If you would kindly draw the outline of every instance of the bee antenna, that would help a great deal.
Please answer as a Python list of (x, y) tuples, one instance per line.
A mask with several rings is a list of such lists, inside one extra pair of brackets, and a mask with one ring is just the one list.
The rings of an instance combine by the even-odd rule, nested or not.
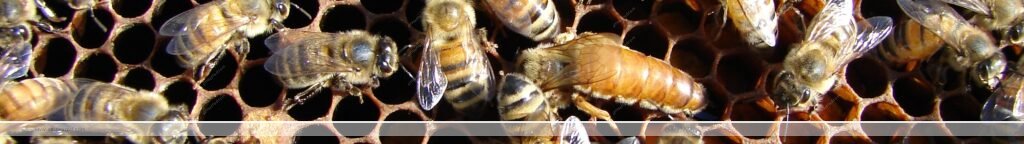
[(290, 5), (296, 7), (297, 10), (303, 14), (308, 18), (312, 20), (313, 18), (305, 9), (294, 3), (290, 3)]
[[(790, 113), (791, 107), (788, 106), (787, 105), (786, 110), (785, 122), (789, 122), (790, 120)], [(787, 134), (789, 129), (788, 130), (789, 123), (786, 123), (784, 127), (784, 130), (782, 135), (785, 136)], [(785, 139), (779, 136), (780, 142), (784, 143)]]
[(108, 32), (109, 29), (97, 18), (93, 9), (90, 9), (88, 10), (92, 20), (95, 22), (100, 29), (101, 30), (105, 32)]

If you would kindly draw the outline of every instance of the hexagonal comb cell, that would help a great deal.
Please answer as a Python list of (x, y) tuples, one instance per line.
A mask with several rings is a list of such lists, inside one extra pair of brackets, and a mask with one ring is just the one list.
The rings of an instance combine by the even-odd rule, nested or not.
[(131, 17), (137, 17), (142, 15), (146, 13), (152, 4), (153, 0), (113, 0), (112, 4), (113, 10), (114, 8), (115, 13), (121, 16), (130, 18)]
[(68, 73), (71, 69), (77, 57), (77, 52), (71, 43), (71, 42), (66, 39), (60, 38), (54, 38), (48, 40), (41, 50), (37, 52), (34, 66), (36, 71), (40, 73), (42, 76), (51, 77), (59, 77)]
[[(309, 25), (313, 22), (313, 18), (319, 15), (320, 6), (317, 1), (309, 0), (298, 0), (294, 1), (289, 1), (296, 6), (289, 6), (290, 8), (289, 14), (286, 18), (283, 23), (286, 27), (291, 28), (298, 28), (305, 27)], [(299, 10), (303, 10), (309, 14), (309, 18)]]
[(884, 65), (876, 61), (866, 58), (862, 58), (853, 61), (847, 66), (846, 73), (846, 78), (847, 82), (854, 90), (859, 97), (870, 98), (881, 96), (886, 90), (888, 79), (887, 73), (878, 71), (884, 69)]
[[(231, 95), (221, 94), (206, 101), (203, 105), (202, 110), (198, 118), (199, 121), (242, 121), (242, 110), (237, 102)], [(207, 136), (225, 136), (235, 132), (239, 128), (239, 124), (202, 123), (201, 123), (199, 125), (201, 133)]]
[(326, 15), (323, 17), (328, 18), (323, 20), (319, 23), (319, 27), (321, 31), (326, 32), (338, 32), (350, 30), (355, 29), (365, 29), (367, 24), (366, 23), (366, 18), (363, 13), (358, 7), (346, 5), (338, 5), (328, 9)]
[(117, 65), (114, 61), (109, 55), (102, 53), (93, 53), (85, 58), (84, 60), (80, 61), (75, 70), (74, 77), (79, 78), (88, 78), (106, 82), (110, 82), (113, 81), (114, 77), (118, 70)]
[(112, 48), (115, 56), (121, 63), (130, 64), (137, 64), (149, 59), (150, 54), (153, 50), (155, 41), (155, 31), (146, 26), (141, 24), (132, 24), (125, 28), (113, 39)]
[[(381, 113), (377, 105), (364, 101), (360, 97), (356, 97), (345, 97), (339, 102), (337, 107), (333, 111), (332, 121), (374, 121), (379, 120)], [(363, 137), (369, 134), (375, 127), (375, 125), (359, 124), (335, 123), (334, 126), (344, 137), (354, 138)]]
[(298, 131), (298, 136), (294, 138), (294, 143), (341, 143), (337, 136), (322, 136), (322, 135), (331, 133), (331, 131), (325, 127), (320, 125), (313, 125), (302, 128)]
[[(391, 135), (389, 136), (380, 136), (380, 143), (421, 143), (425, 140), (423, 136), (415, 136), (418, 135), (422, 135), (426, 134), (426, 129), (425, 125), (421, 124), (409, 123), (388, 123), (380, 126), (379, 133), (382, 135)], [(409, 111), (403, 110), (393, 112), (384, 119), (384, 121), (423, 121), (416, 113)]]
[(252, 107), (263, 107), (271, 105), (277, 101), (281, 94), (282, 88), (272, 74), (266, 71), (261, 65), (256, 65), (258, 66), (245, 69), (239, 82), (238, 90), (243, 102)]
[(902, 109), (912, 116), (921, 116), (931, 114), (937, 101), (937, 96), (933, 88), (924, 81), (914, 77), (909, 77), (896, 80), (893, 90), (894, 96)]
[(153, 76), (149, 70), (141, 68), (136, 68), (128, 71), (121, 79), (120, 84), (129, 87), (142, 90), (153, 90), (155, 86), (155, 81)]
[[(81, 13), (73, 20), (71, 25), (72, 29), (71, 34), (72, 38), (81, 46), (87, 48), (97, 48), (103, 45), (107, 40), (109, 35), (112, 33), (110, 28), (113, 28), (114, 24), (114, 18), (112, 14), (104, 9), (91, 9), (92, 12)], [(106, 32), (101, 28), (107, 28)], [(99, 21), (92, 20), (93, 17)]]

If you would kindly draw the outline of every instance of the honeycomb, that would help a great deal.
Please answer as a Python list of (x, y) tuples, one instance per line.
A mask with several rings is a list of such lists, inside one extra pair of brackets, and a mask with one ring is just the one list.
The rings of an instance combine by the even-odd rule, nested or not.
[[(977, 121), (982, 102), (991, 92), (970, 89), (964, 73), (949, 70), (941, 76), (930, 76), (918, 71), (900, 71), (871, 53), (852, 62), (843, 72), (846, 78), (835, 90), (825, 95), (818, 110), (777, 111), (768, 95), (772, 76), (779, 71), (785, 54), (802, 36), (800, 21), (793, 13), (783, 14), (778, 45), (774, 50), (758, 51), (741, 42), (730, 24), (722, 24), (720, 15), (705, 15), (718, 3), (711, 0), (595, 0), (585, 4), (574, 0), (555, 0), (556, 8), (562, 18), (562, 26), (580, 32), (609, 32), (621, 35), (625, 45), (651, 56), (665, 59), (674, 66), (694, 76), (706, 87), (711, 105), (692, 119), (710, 121)], [(407, 121), (458, 120), (458, 116), (444, 101), (433, 111), (422, 111), (415, 102), (410, 76), (400, 72), (383, 81), (380, 87), (360, 98), (325, 91), (293, 109), (279, 109), (285, 98), (302, 91), (282, 88), (262, 66), (269, 52), (262, 42), (269, 34), (248, 39), (253, 45), (245, 60), (232, 61), (239, 55), (229, 55), (213, 70), (218, 72), (206, 81), (195, 81), (193, 68), (180, 68), (164, 50), (171, 37), (158, 36), (157, 32), (160, 26), (173, 16), (211, 0), (110, 0), (91, 9), (95, 15), (110, 31), (99, 30), (98, 24), (91, 21), (88, 10), (74, 10), (57, 0), (46, 0), (59, 16), (70, 17), (68, 21), (55, 23), (61, 30), (54, 33), (39, 33), (33, 41), (35, 52), (30, 77), (89, 78), (162, 93), (171, 103), (190, 113), (190, 119), (200, 121)], [(250, 124), (241, 124), (230, 127), (206, 128), (200, 123), (189, 141), (197, 144), (217, 137), (245, 143), (287, 143), (298, 142), (354, 143), (505, 142), (505, 137), (474, 137), (428, 136), (437, 132), (467, 132), (458, 128), (439, 128), (429, 125), (378, 124), (374, 127), (354, 127), (342, 125), (318, 124), (284, 127), (267, 127)], [(291, 30), (331, 32), (360, 29), (392, 37), (400, 45), (413, 44), (424, 36), (420, 16), (425, 0), (291, 0), (315, 16), (310, 20), (294, 10), (284, 23)], [(917, 137), (865, 136), (859, 125), (847, 124), (807, 128), (825, 134), (821, 136), (786, 137), (775, 134), (768, 136), (708, 136), (701, 139), (707, 143), (879, 143), (902, 142), (988, 142), (985, 137)], [(503, 27), (490, 12), (477, 6), (478, 27), (489, 31), (489, 38), (498, 45), (501, 59), (513, 59), (518, 51), (533, 47), (538, 44)], [(894, 1), (858, 1), (857, 13), (864, 17), (884, 15), (900, 21), (905, 19)], [(649, 112), (635, 107), (611, 103), (599, 103), (600, 107), (612, 113), (616, 121), (668, 120), (663, 116), (648, 116)], [(750, 131), (773, 133), (778, 127), (745, 127), (740, 124), (724, 124), (703, 129), (703, 133), (720, 135)], [(301, 137), (245, 136), (254, 133), (308, 133), (335, 133), (335, 137)], [(823, 4), (818, 0), (805, 0), (797, 5), (808, 22)], [(380, 134), (395, 132), (400, 126), (403, 131), (420, 132), (427, 136), (413, 137), (387, 137)], [(596, 120), (570, 107), (559, 112), (578, 115), (585, 120)], [(624, 138), (615, 136), (591, 137), (598, 142), (609, 143)], [(623, 134), (640, 135), (641, 140), (652, 142), (658, 138), (644, 136), (640, 131), (627, 132)], [(103, 141), (107, 138), (81, 137), (85, 141)], [(1018, 53), (1006, 52), (1009, 58), (1016, 59)], [(18, 141), (27, 142), (29, 138), (19, 137)]]

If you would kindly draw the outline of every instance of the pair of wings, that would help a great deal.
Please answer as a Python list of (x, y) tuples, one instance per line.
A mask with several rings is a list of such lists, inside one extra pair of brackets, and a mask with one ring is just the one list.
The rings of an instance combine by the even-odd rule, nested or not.
[[(856, 36), (850, 37), (855, 39), (843, 41), (841, 46), (832, 58), (833, 62), (843, 63), (847, 63), (859, 57), (872, 49), (885, 39), (893, 31), (893, 23), (891, 18), (883, 16), (877, 16), (854, 22), (853, 9), (852, 1), (846, 0), (830, 0), (821, 11), (813, 18), (807, 35), (805, 35), (805, 40), (810, 41), (819, 41), (829, 38), (835, 32), (852, 28), (856, 29)], [(852, 24), (857, 27), (848, 26)]]
[(264, 64), (264, 68), (270, 73), (280, 77), (295, 77), (346, 72), (352, 72), (358, 70), (357, 67), (342, 59), (337, 59), (322, 51), (324, 47), (328, 43), (340, 38), (342, 34), (317, 32), (295, 31), (282, 31), (268, 37), (263, 43), (269, 48), (273, 55), (268, 58)]
[[(962, 17), (950, 6), (942, 2), (935, 0), (897, 0), (897, 2), (904, 13), (905, 13), (911, 18), (932, 32), (938, 35), (946, 42), (952, 43), (962, 41), (953, 36), (946, 36), (951, 34), (956, 35), (961, 30), (954, 30), (961, 28), (973, 28), (975, 27)], [(966, 0), (961, 2), (965, 3), (978, 0)]]
[[(445, 92), (448, 87), (448, 79), (443, 71), (440, 62), (441, 62), (440, 49), (444, 49), (443, 48), (432, 46), (431, 42), (431, 38), (428, 37), (424, 42), (425, 42), (420, 58), (419, 69), (416, 73), (416, 92), (419, 104), (423, 109), (430, 110), (439, 103)], [(483, 52), (477, 53), (467, 53), (467, 61), (478, 54), (484, 57), (481, 61), (486, 68), (487, 75), (489, 75), (488, 80), (493, 82), (494, 77), (491, 73), (491, 65)], [(475, 37), (470, 36), (470, 39), (463, 40), (460, 49), (462, 49), (468, 46), (471, 49), (482, 49), (477, 51), (482, 51), (484, 45), (480, 44), (481, 41), (474, 39)], [(478, 63), (470, 63), (462, 66), (464, 67), (472, 67), (475, 65), (481, 65)]]
[(179, 14), (166, 21), (160, 28), (159, 33), (160, 35), (173, 37), (166, 48), (166, 52), (172, 55), (185, 55), (204, 48), (209, 48), (222, 47), (223, 43), (214, 42), (220, 39), (224, 39), (231, 38), (241, 26), (248, 24), (256, 20), (252, 18), (240, 17), (226, 18), (220, 6), (225, 1), (213, 1), (199, 6)]
[(0, 71), (4, 72), (0, 74), (0, 82), (11, 80), (22, 77), (27, 75), (29, 65), (32, 52), (32, 46), (27, 42), (20, 42), (11, 47), (0, 49)]

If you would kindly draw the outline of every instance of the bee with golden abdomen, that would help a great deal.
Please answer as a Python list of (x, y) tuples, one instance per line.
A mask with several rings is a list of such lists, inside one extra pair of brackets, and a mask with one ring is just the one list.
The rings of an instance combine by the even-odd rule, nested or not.
[(783, 62), (783, 68), (776, 78), (771, 98), (779, 108), (788, 108), (792, 107), (805, 108), (816, 103), (820, 96), (832, 88), (840, 78), (839, 71), (851, 61), (859, 57), (873, 48), (890, 34), (892, 30), (892, 20), (887, 17), (872, 17), (856, 23), (853, 13), (853, 2), (844, 0), (830, 0), (821, 11), (813, 18), (803, 41), (797, 44), (788, 54)]
[(361, 96), (361, 88), (370, 88), (379, 86), (378, 78), (390, 77), (398, 67), (398, 57), (396, 43), (389, 37), (370, 34), (364, 31), (355, 30), (341, 33), (329, 33), (294, 31), (283, 31), (268, 37), (264, 43), (270, 48), (273, 54), (264, 64), (264, 68), (272, 74), (276, 75), (280, 83), (291, 89), (309, 87), (304, 91), (297, 94), (293, 100), (286, 103), (286, 107), (290, 107), (296, 104), (300, 104), (321, 89), (329, 87), (336, 91), (347, 91), (352, 95)]
[(282, 21), (289, 15), (289, 5), (295, 5), (288, 0), (218, 0), (203, 4), (175, 16), (170, 19), (160, 27), (160, 34), (173, 37), (166, 48), (166, 52), (175, 56), (179, 65), (186, 68), (193, 68), (205, 63), (204, 67), (198, 69), (200, 80), (204, 80), (213, 68), (229, 48), (233, 48), (242, 61), (249, 51), (249, 43), (246, 38), (254, 37), (272, 30), (284, 28)]
[(485, 0), (486, 5), (488, 5), (492, 13), (510, 29), (535, 41), (541, 41), (553, 38), (555, 35), (560, 33), (560, 18), (555, 8), (553, 0)]
[[(76, 85), (79, 89), (70, 99), (69, 103), (58, 111), (51, 114), (48, 120), (63, 121), (183, 121), (188, 120), (183, 112), (171, 108), (165, 98), (158, 93), (142, 90), (138, 91), (122, 86), (85, 79), (76, 79)], [(116, 131), (128, 135), (129, 140), (140, 142), (156, 141), (161, 142), (183, 142), (188, 132), (188, 125), (184, 123), (160, 123), (158, 124), (140, 124), (106, 125), (98, 126), (103, 129), (125, 127), (128, 131)], [(152, 140), (146, 135), (155, 136)]]
[(725, 14), (725, 18), (731, 19), (734, 27), (738, 30), (741, 37), (749, 43), (759, 48), (770, 48), (775, 46), (777, 31), (778, 17), (773, 6), (774, 4), (772, 0), (719, 0), (723, 7)]
[[(704, 108), (708, 102), (704, 96), (704, 87), (691, 76), (659, 59), (650, 57), (621, 45), (618, 35), (606, 33), (583, 33), (574, 40), (548, 47), (530, 49), (521, 53), (516, 62), (517, 70), (523, 76), (509, 75), (499, 90), (498, 107), (504, 120), (519, 119), (528, 115), (510, 115), (516, 113), (531, 114), (530, 117), (551, 116), (554, 109), (565, 107), (572, 103), (579, 109), (597, 118), (612, 121), (610, 114), (588, 102), (588, 97), (610, 100), (621, 103), (658, 111), (668, 114), (692, 114)], [(521, 92), (511, 89), (509, 85), (535, 85), (536, 92)], [(536, 105), (542, 101), (548, 108), (541, 109)], [(530, 83), (518, 82), (525, 81)]]
[(883, 47), (879, 48), (878, 52), (880, 57), (890, 62), (895, 66), (906, 71), (910, 71), (916, 68), (919, 62), (927, 60), (941, 48), (944, 46), (944, 42), (934, 33), (926, 29), (915, 21), (909, 19), (905, 19), (885, 42)]
[(474, 29), (476, 21), (472, 5), (468, 1), (458, 0), (433, 0), (427, 2), (423, 15), (426, 37), (416, 74), (417, 96), (419, 104), (423, 109), (430, 110), (444, 97), (452, 106), (456, 110), (463, 113), (474, 113), (489, 102), (494, 88), (494, 78), (490, 63), (484, 51), (494, 52), (492, 45), (484, 39), (485, 33)]
[(66, 105), (71, 99), (72, 94), (75, 90), (76, 86), (63, 80), (52, 78), (33, 78), (20, 81), (4, 81), (0, 87), (0, 117), (4, 121), (26, 121), (40, 119)]
[(898, 0), (897, 2), (904, 13), (927, 29), (936, 34), (947, 44), (952, 48), (946, 51), (949, 56), (943, 60), (957, 71), (964, 71), (968, 69), (978, 77), (972, 77), (971, 80), (978, 84), (990, 89), (995, 87), (1002, 72), (1005, 67), (1005, 59), (999, 56), (1002, 55), (992, 37), (980, 29), (970, 24), (958, 14), (949, 6), (944, 3), (934, 0)]

